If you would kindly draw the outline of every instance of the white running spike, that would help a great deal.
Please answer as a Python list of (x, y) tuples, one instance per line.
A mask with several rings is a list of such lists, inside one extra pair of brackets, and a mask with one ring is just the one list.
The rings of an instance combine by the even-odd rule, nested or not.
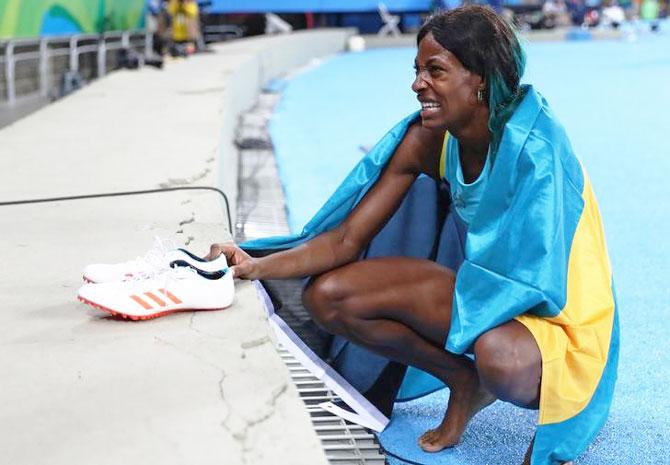
[(234, 299), (234, 287), (233, 276), (229, 269), (215, 273), (199, 272), (189, 266), (179, 266), (162, 271), (148, 278), (95, 284), (91, 283), (83, 285), (78, 292), (78, 300), (111, 314), (134, 320), (146, 320), (176, 312), (202, 310), (219, 310), (230, 306)]
[(85, 267), (83, 273), (83, 280), (90, 283), (101, 283), (116, 282), (141, 278), (145, 279), (150, 278), (168, 269), (176, 262), (181, 264), (185, 263), (194, 268), (207, 272), (217, 272), (228, 268), (225, 256), (221, 255), (214, 260), (208, 261), (194, 255), (183, 249), (172, 248), (167, 250), (166, 244), (157, 237), (154, 242), (153, 248), (144, 255), (133, 260), (115, 264), (93, 264)]

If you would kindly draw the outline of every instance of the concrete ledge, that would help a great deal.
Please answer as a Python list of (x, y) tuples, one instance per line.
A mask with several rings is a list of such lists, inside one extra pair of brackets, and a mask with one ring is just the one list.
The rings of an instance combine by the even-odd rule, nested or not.
[[(94, 262), (119, 262), (144, 253), (155, 235), (185, 244), (196, 253), (204, 253), (209, 243), (230, 238), (218, 196), (209, 192), (177, 192), (165, 194), (2, 207), (0, 223), (4, 264), (0, 270), (0, 378), (0, 448), (7, 463), (21, 464), (258, 464), (325, 465), (326, 460), (303, 405), (273, 345), (266, 318), (250, 283), (238, 282), (235, 305), (224, 311), (179, 314), (141, 323), (114, 320), (74, 300), (84, 265)], [(237, 185), (237, 153), (232, 140), (238, 116), (255, 102), (259, 89), (267, 80), (319, 55), (340, 51), (350, 31), (326, 31), (240, 41), (217, 48), (215, 53), (168, 64), (163, 72), (150, 69), (118, 72), (0, 131), (0, 201), (176, 186), (214, 185), (220, 182), (234, 202)]]
[[(235, 305), (224, 311), (177, 314), (146, 322), (119, 321), (75, 301), (82, 264), (98, 260), (111, 262), (141, 254), (147, 233), (170, 237), (173, 222), (179, 219), (170, 211), (174, 205), (189, 200), (194, 208), (214, 201), (211, 194), (198, 197), (176, 193), (161, 197), (95, 200), (5, 208), (2, 223), (5, 264), (1, 273), (0, 354), (0, 449), (7, 464), (227, 464), (326, 463), (306, 413), (271, 342), (272, 336), (250, 282), (238, 283)], [(198, 224), (193, 234), (204, 238), (220, 230), (220, 223)], [(193, 241), (192, 250), (203, 250), (207, 243)]]

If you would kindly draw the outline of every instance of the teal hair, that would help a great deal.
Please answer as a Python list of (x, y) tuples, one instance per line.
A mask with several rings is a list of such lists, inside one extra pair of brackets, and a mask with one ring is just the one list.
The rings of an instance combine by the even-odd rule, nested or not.
[[(513, 86), (505, 79), (500, 69), (492, 69), (488, 75), (484, 77), (488, 87), (487, 92), (489, 112), (488, 126), (492, 134), (491, 149), (491, 153), (495, 154), (502, 138), (502, 134), (506, 123), (511, 117), (520, 103), (525, 93), (517, 80)], [(514, 73), (520, 79), (524, 72), (526, 60), (526, 54), (521, 44), (515, 31), (511, 30), (514, 37), (511, 49), (512, 59), (510, 63), (515, 68)]]

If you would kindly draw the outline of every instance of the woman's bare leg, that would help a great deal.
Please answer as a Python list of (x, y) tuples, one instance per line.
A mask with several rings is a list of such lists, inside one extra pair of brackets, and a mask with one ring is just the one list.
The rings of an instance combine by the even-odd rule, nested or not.
[(495, 399), (482, 387), (473, 362), (466, 357), (454, 355), (444, 350), (444, 345), (450, 326), (454, 279), (453, 272), (430, 261), (406, 258), (381, 258), (356, 262), (324, 274), (314, 280), (304, 293), (303, 299), (306, 307), (317, 322), (330, 332), (340, 335), (381, 355), (404, 364), (415, 366), (432, 374), (444, 382), (452, 390), (444, 419), (436, 429), (426, 432), (418, 441), (425, 451), (435, 451), (457, 445), (471, 417)]
[[(518, 321), (512, 320), (481, 335), (474, 345), (477, 368), (482, 384), (498, 398), (521, 407), (535, 409), (539, 407), (540, 393), (540, 388), (542, 377), (542, 360), (540, 351), (533, 336), (527, 328)], [(534, 443), (534, 438), (528, 448), (524, 458), (523, 465), (529, 465)], [(573, 462), (565, 462), (565, 465), (571, 465)]]

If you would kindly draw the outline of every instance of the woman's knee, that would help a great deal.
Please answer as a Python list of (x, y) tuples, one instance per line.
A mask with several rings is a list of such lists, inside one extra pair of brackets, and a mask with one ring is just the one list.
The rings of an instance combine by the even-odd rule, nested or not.
[(346, 298), (346, 292), (345, 287), (334, 273), (326, 273), (312, 280), (308, 285), (303, 292), (302, 297), (303, 304), (317, 324), (331, 333), (338, 334), (343, 322), (343, 303)]
[[(512, 325), (508, 324), (495, 328), (481, 335), (476, 342), (474, 347), (476, 360), (476, 364), (480, 379), (484, 386), (498, 398), (525, 407), (534, 407), (537, 400), (541, 376), (541, 356), (532, 336), (521, 324), (515, 321)], [(524, 330), (529, 334), (522, 334)]]

